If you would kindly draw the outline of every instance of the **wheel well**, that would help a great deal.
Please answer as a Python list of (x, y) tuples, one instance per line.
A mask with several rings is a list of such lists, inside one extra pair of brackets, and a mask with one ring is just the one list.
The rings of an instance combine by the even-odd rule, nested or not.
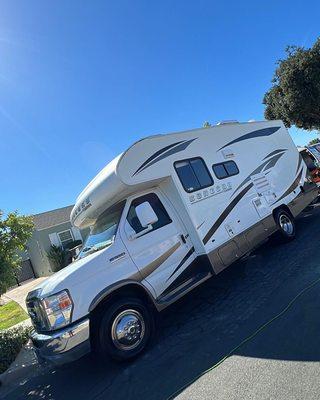
[(119, 298), (132, 297), (138, 298), (148, 305), (152, 311), (156, 312), (156, 308), (150, 296), (145, 289), (138, 285), (133, 283), (131, 283), (116, 289), (101, 299), (94, 309), (90, 311), (89, 315), (90, 323), (90, 339), (92, 348), (94, 349), (95, 340), (99, 325), (100, 320), (106, 307), (113, 302), (119, 299)]
[(279, 206), (272, 211), (272, 213), (275, 220), (275, 216), (278, 211), (283, 210), (290, 214), (293, 219), (294, 217), (291, 212), (288, 206), (284, 204), (283, 204)]

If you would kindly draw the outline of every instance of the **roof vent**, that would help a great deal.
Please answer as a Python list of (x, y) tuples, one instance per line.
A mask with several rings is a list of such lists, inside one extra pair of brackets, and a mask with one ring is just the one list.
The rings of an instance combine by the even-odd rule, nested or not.
[(219, 125), (235, 124), (239, 123), (239, 121), (235, 120), (228, 120), (224, 121), (221, 121), (217, 123), (217, 125), (221, 126)]

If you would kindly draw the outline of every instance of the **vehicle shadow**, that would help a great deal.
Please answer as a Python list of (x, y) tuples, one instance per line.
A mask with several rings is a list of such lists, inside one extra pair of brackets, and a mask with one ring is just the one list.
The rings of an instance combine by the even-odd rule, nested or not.
[[(320, 248), (316, 239), (320, 234), (320, 207), (301, 214), (297, 222), (297, 240), (284, 245), (279, 245), (278, 240), (273, 238), (249, 256), (246, 260), (238, 262), (201, 286), (162, 313), (159, 318), (157, 336), (146, 352), (133, 362), (118, 364), (108, 361), (104, 363), (96, 360), (90, 355), (76, 362), (56, 369), (52, 369), (26, 383), (10, 394), (7, 399), (23, 398), (60, 400), (73, 398), (82, 399), (167, 399), (194, 380), (258, 330), (264, 324), (282, 312), (292, 299), (312, 282), (320, 277), (320, 267), (317, 261), (320, 257)], [(272, 322), (248, 342), (238, 348), (234, 353), (243, 357), (283, 360), (312, 361), (320, 361), (320, 350), (317, 340), (320, 329), (320, 320), (316, 306), (320, 299), (320, 283), (304, 294), (280, 317)]]

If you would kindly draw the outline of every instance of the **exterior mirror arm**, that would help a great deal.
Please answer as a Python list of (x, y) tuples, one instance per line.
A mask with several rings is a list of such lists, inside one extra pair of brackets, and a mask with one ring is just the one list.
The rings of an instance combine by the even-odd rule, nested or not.
[(146, 228), (141, 231), (137, 233), (135, 233), (130, 236), (130, 240), (133, 240), (140, 237), (141, 236), (147, 233), (153, 229), (152, 225), (150, 223)]

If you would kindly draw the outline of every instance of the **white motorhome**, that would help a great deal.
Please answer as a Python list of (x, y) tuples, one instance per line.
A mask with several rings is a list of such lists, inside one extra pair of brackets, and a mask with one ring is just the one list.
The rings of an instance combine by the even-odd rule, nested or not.
[(289, 240), (295, 237), (295, 218), (317, 195), (317, 188), (311, 180), (307, 168), (282, 122), (277, 120), (245, 123), (233, 123), (169, 134), (151, 136), (137, 142), (107, 165), (88, 185), (79, 196), (71, 215), (72, 222), (77, 228), (91, 227), (91, 232), (77, 260), (45, 281), (27, 296), (27, 306), (35, 328), (32, 338), (40, 356), (56, 363), (63, 363), (79, 357), (93, 348), (103, 356), (108, 355), (118, 359), (127, 359), (135, 356), (145, 348), (154, 330), (154, 315), (249, 252), (278, 229), (283, 239)]

